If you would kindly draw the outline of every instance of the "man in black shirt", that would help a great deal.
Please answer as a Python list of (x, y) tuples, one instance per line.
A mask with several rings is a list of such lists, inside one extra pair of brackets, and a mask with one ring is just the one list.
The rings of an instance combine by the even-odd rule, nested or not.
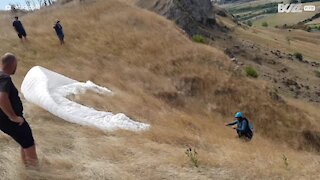
[(26, 40), (27, 40), (26, 36), (27, 36), (26, 32), (21, 22), (18, 18), (18, 16), (16, 16), (15, 19), (14, 23), (13, 21), (13, 26), (15, 29), (18, 35), (18, 36), (21, 40), (22, 42), (24, 36), (25, 41)]
[(23, 106), (17, 90), (12, 81), (10, 75), (14, 75), (17, 67), (17, 62), (16, 57), (12, 54), (8, 53), (1, 57), (0, 80), (0, 130), (12, 137), (15, 141), (19, 143), (21, 147), (21, 153), (22, 159), (26, 167), (38, 167), (38, 160), (36, 152), (36, 149), (31, 129), (28, 123), (23, 116)]
[(58, 37), (60, 41), (60, 44), (63, 45), (64, 43), (64, 35), (62, 25), (60, 24), (60, 20), (57, 20), (54, 26), (53, 27), (55, 30)]

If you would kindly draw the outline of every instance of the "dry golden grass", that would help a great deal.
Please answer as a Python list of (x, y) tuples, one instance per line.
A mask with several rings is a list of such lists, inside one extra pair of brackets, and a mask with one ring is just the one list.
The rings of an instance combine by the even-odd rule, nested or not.
[[(0, 174), (3, 179), (235, 179), (241, 177), (248, 179), (319, 179), (318, 169), (320, 158), (315, 152), (302, 150), (309, 149), (313, 146), (300, 147), (305, 142), (300, 136), (301, 130), (312, 128), (319, 131), (312, 108), (306, 110), (295, 105), (288, 105), (272, 101), (269, 95), (269, 88), (265, 82), (247, 79), (232, 71), (233, 67), (229, 63), (223, 52), (208, 46), (193, 43), (179, 31), (174, 24), (152, 13), (114, 0), (81, 5), (73, 4), (45, 9), (21, 18), (29, 35), (29, 43), (21, 44), (12, 29), (10, 19), (0, 22), (1, 53), (9, 51), (15, 53), (20, 59), (18, 72), (14, 79), (17, 85), (21, 84), (24, 75), (33, 65), (40, 65), (81, 81), (90, 80), (100, 85), (108, 87), (115, 92), (115, 96), (100, 96), (89, 92), (83, 96), (69, 97), (78, 102), (104, 110), (116, 112), (123, 112), (134, 119), (151, 124), (151, 130), (144, 132), (136, 133), (124, 131), (106, 132), (91, 128), (68, 123), (29, 103), (24, 101), (26, 117), (31, 124), (38, 147), (39, 156), (41, 160), (41, 168), (40, 172), (25, 171), (19, 159), (18, 145), (9, 137), (1, 134)], [(257, 131), (253, 141), (249, 143), (239, 141), (232, 130), (224, 127), (223, 123), (232, 120), (232, 114), (238, 110), (243, 110), (254, 123)], [(67, 44), (61, 48), (51, 26), (56, 18), (60, 19), (65, 30)], [(184, 153), (187, 144), (196, 147), (199, 153), (200, 168), (193, 168)], [(194, 80), (197, 86), (193, 88), (181, 85), (178, 94), (176, 85), (189, 79)], [(286, 168), (282, 159), (283, 154), (288, 157), (289, 166)], [(301, 151), (292, 149), (301, 147)]]

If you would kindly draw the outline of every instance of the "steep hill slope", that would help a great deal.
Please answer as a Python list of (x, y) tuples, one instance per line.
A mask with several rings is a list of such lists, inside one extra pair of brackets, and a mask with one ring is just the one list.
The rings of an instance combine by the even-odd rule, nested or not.
[[(253, 66), (259, 72), (260, 76), (259, 78), (269, 81), (272, 85), (274, 90), (285, 96), (312, 102), (319, 103), (320, 101), (320, 93), (319, 78), (317, 75), (320, 65), (320, 52), (315, 50), (320, 47), (320, 42), (316, 40), (320, 37), (318, 33), (311, 33), (301, 30), (251, 27), (244, 25), (238, 25), (229, 19), (224, 17), (218, 17), (218, 22), (225, 24), (231, 30), (229, 33), (231, 37), (226, 41), (218, 40), (209, 44), (224, 50), (229, 57), (233, 57), (236, 59), (235, 64), (242, 66)], [(303, 57), (300, 59), (296, 58), (295, 55), (300, 53)]]
[[(186, 5), (191, 9), (202, 9), (203, 6), (210, 4), (210, 0), (204, 0), (197, 3), (190, 3), (193, 1), (179, 1), (179, 3), (173, 3), (176, 1), (150, 1), (140, 0), (136, 3), (142, 7), (156, 12), (174, 21), (178, 26), (187, 31), (188, 35), (191, 36), (198, 34), (205, 36), (205, 43), (224, 51), (238, 66), (240, 70), (247, 66), (252, 66), (257, 69), (261, 78), (268, 81), (272, 84), (274, 91), (283, 95), (316, 103), (320, 103), (320, 86), (318, 85), (319, 79), (318, 75), (320, 66), (319, 59), (319, 52), (314, 50), (320, 47), (319, 41), (315, 40), (319, 38), (319, 34), (293, 29), (278, 29), (272, 28), (250, 27), (238, 22), (229, 14), (224, 10), (215, 6), (207, 9), (208, 13), (201, 13), (202, 11), (193, 11), (192, 16), (186, 9), (185, 14), (178, 13), (174, 13), (174, 18), (166, 14), (169, 10), (173, 12), (181, 12), (181, 7), (176, 5)], [(195, 20), (194, 18), (187, 22), (187, 26), (183, 26), (177, 19), (185, 19), (185, 17), (209, 17), (204, 15), (213, 13), (211, 22), (216, 22), (210, 26)], [(302, 59), (295, 58), (295, 54), (302, 54)], [(190, 27), (194, 27), (192, 32), (190, 32)]]
[[(152, 125), (150, 132), (134, 133), (125, 131), (107, 132), (68, 123), (24, 101), (26, 116), (34, 130), (42, 165), (40, 172), (24, 171), (19, 162), (17, 145), (9, 138), (1, 134), (0, 174), (5, 178), (18, 179), (215, 179), (227, 179), (241, 177), (250, 179), (267, 178), (319, 178), (318, 167), (320, 159), (316, 152), (319, 148), (317, 132), (319, 128), (315, 107), (302, 104), (303, 108), (288, 102), (283, 102), (272, 99), (272, 91), (266, 82), (247, 78), (237, 71), (223, 52), (215, 48), (193, 43), (171, 22), (160, 16), (127, 3), (114, 0), (106, 1), (97, 1), (87, 4), (67, 4), (46, 9), (21, 17), (29, 34), (29, 42), (21, 45), (11, 27), (10, 19), (0, 21), (1, 54), (8, 51), (16, 53), (20, 60), (18, 72), (14, 79), (20, 85), (24, 75), (33, 65), (40, 65), (80, 81), (90, 80), (100, 85), (108, 87), (117, 94), (113, 97), (104, 97), (92, 93), (70, 98), (81, 103), (105, 110), (124, 113), (134, 118)], [(232, 120), (233, 112), (241, 110), (254, 122), (256, 130), (255, 139), (249, 143), (239, 141), (232, 130), (223, 127), (223, 123)], [(52, 28), (52, 24), (56, 18), (60, 18), (65, 30), (67, 45), (60, 47)], [(198, 169), (192, 167), (184, 153), (187, 143), (198, 149), (200, 166)], [(289, 167), (284, 166), (283, 155), (289, 158)]]

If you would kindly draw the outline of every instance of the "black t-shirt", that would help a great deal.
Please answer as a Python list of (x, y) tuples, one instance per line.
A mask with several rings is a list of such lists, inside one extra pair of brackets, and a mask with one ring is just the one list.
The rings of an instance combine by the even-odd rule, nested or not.
[(24, 32), (25, 31), (23, 26), (21, 22), (22, 21), (16, 20), (13, 22), (13, 25), (15, 28), (17, 32)]
[(58, 23), (57, 22), (53, 28), (55, 29), (57, 35), (63, 35), (63, 30), (62, 26)]
[[(23, 116), (23, 107), (18, 91), (14, 85), (12, 81), (10, 76), (5, 74), (4, 73), (0, 71), (0, 92), (4, 92), (8, 93), (8, 96), (12, 107), (17, 116)], [(0, 109), (0, 120), (3, 119), (8, 119), (7, 115)]]

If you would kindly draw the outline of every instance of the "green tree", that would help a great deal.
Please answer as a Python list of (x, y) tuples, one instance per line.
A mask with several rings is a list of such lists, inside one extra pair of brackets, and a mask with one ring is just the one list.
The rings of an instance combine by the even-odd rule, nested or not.
[(268, 23), (267, 22), (263, 22), (262, 25), (264, 27), (268, 27)]

